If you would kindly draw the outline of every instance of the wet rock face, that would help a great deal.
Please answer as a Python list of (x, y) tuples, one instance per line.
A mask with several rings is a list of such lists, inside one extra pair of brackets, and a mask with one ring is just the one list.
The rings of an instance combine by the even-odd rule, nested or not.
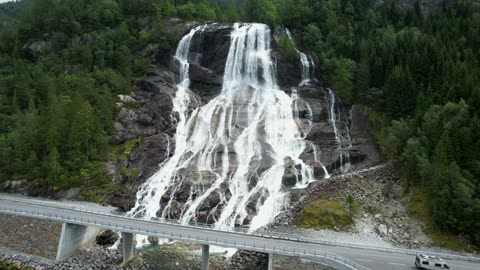
[(215, 96), (218, 95), (221, 89), (223, 80), (223, 75), (229, 51), (231, 39), (230, 35), (232, 28), (232, 24), (214, 24), (208, 26), (192, 38), (189, 55), (190, 71), (191, 89), (206, 102)]
[(120, 108), (119, 112), (116, 117), (116, 121), (114, 126), (117, 132), (112, 138), (112, 144), (119, 144), (132, 139), (151, 136), (168, 129), (173, 123), (171, 112), (173, 107), (172, 100), (175, 94), (176, 88), (174, 82), (174, 73), (169, 71), (167, 66), (158, 66), (153, 72), (135, 83), (135, 88), (137, 91), (129, 96), (122, 96), (125, 102), (116, 103)]
[[(295, 89), (299, 97), (292, 108), (296, 117), (295, 121), (308, 142), (301, 158), (314, 169), (315, 178), (321, 179), (326, 176), (326, 169), (331, 174), (339, 171), (344, 161), (344, 154), (338, 150), (338, 135), (344, 138), (351, 138), (351, 145), (344, 147), (344, 152), (348, 152), (353, 169), (367, 167), (379, 162), (379, 155), (369, 131), (372, 126), (360, 107), (343, 103), (336, 98), (334, 109), (337, 115), (335, 127), (331, 120), (331, 95), (320, 84), (298, 87), (302, 79), (300, 59), (285, 58), (279, 51), (277, 42), (278, 38), (277, 29), (272, 35), (271, 54), (275, 64), (278, 85), (290, 96)], [(137, 138), (142, 138), (141, 142), (136, 146), (121, 165), (130, 170), (139, 170), (138, 177), (128, 187), (110, 197), (109, 202), (125, 210), (133, 207), (138, 186), (155, 173), (162, 162), (172, 154), (175, 148), (175, 139), (176, 117), (172, 112), (172, 101), (176, 92), (176, 83), (179, 79), (178, 64), (172, 55), (164, 52), (158, 52), (157, 57), (158, 61), (155, 70), (135, 83), (136, 91), (128, 96), (122, 96), (118, 104), (120, 108), (116, 118), (115, 126), (117, 133), (112, 140), (115, 145)], [(206, 103), (219, 94), (222, 86), (224, 72), (231, 41), (230, 34), (233, 28), (233, 24), (210, 24), (193, 36), (188, 57), (190, 62), (191, 98), (190, 111)], [(293, 163), (286, 170), (283, 182), (286, 188), (293, 187), (301, 175)], [(203, 221), (211, 222), (214, 216), (209, 211), (219, 200), (213, 196), (206, 201), (198, 218)], [(175, 205), (181, 206), (189, 196), (190, 184), (184, 184), (186, 198), (175, 198)], [(202, 175), (202, 189), (208, 188), (214, 180)], [(235, 153), (230, 154), (230, 167), (235, 168)], [(260, 167), (269, 165), (269, 161), (266, 155), (261, 162)], [(240, 118), (236, 121), (238, 125), (249, 125)], [(199, 178), (194, 172), (184, 172), (192, 175), (192, 179)], [(244, 109), (239, 104), (238, 113), (242, 114)], [(257, 177), (252, 176), (250, 181), (256, 182)], [(185, 33), (193, 26), (187, 26)], [(336, 127), (337, 137), (334, 131)]]
[(189, 61), (193, 64), (199, 65), (218, 74), (223, 74), (229, 51), (231, 39), (230, 34), (232, 30), (232, 24), (213, 24), (208, 26), (202, 31), (199, 34), (194, 36), (191, 42), (189, 56)]
[[(233, 24), (214, 24), (208, 26), (202, 31), (193, 37), (189, 53), (191, 89), (206, 102), (215, 96), (219, 94), (222, 86), (224, 71), (231, 43), (231, 39), (230, 34), (233, 28)], [(298, 59), (289, 57), (285, 57), (279, 52), (279, 48), (276, 37), (272, 37), (271, 44), (272, 50), (271, 55), (276, 64), (277, 80), (278, 85), (282, 88), (289, 89), (290, 87), (297, 86), (301, 79), (301, 65)]]
[(277, 84), (282, 88), (287, 88), (293, 87), (298, 85), (301, 80), (301, 65), (299, 59), (284, 58), (278, 50), (278, 46), (275, 40), (272, 45), (273, 50), (272, 53), (272, 57), (276, 64), (277, 80)]
[(366, 168), (373, 165), (377, 164), (381, 162), (381, 158), (380, 154), (378, 150), (378, 146), (371, 132), (375, 128), (375, 124), (370, 121), (364, 109), (357, 105), (353, 105), (351, 109), (351, 124), (350, 133), (352, 137), (352, 162), (358, 164), (357, 168)]

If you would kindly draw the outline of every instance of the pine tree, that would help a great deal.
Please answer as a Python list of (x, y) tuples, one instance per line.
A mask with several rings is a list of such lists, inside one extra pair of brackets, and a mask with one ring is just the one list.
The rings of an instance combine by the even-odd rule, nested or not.
[(72, 103), (69, 109), (68, 116), (70, 126), (69, 127), (68, 137), (66, 142), (67, 148), (71, 151), (70, 158), (78, 158), (77, 155), (81, 155), (85, 160), (89, 160), (89, 152), (92, 141), (92, 137), (95, 127), (93, 109), (89, 103), (83, 99), (83, 97), (77, 92), (72, 99)]
[(352, 99), (352, 90), (353, 88), (351, 68), (352, 63), (350, 59), (342, 58), (336, 61), (335, 74), (333, 78), (333, 86), (337, 94), (344, 98), (348, 99)]
[(248, 21), (262, 22), (273, 26), (279, 24), (279, 15), (276, 6), (272, 0), (246, 0), (245, 5), (245, 9), (244, 13)]
[(359, 65), (359, 67), (356, 76), (356, 81), (355, 85), (356, 87), (356, 91), (354, 92), (354, 96), (355, 100), (358, 96), (363, 96), (368, 95), (368, 94), (370, 87), (370, 68), (368, 59), (365, 57), (363, 57)]
[(61, 182), (63, 179), (63, 170), (62, 166), (60, 162), (60, 154), (59, 154), (57, 149), (55, 147), (49, 150), (48, 158), (47, 173), (47, 177), (49, 184), (53, 186), (57, 186), (62, 184)]

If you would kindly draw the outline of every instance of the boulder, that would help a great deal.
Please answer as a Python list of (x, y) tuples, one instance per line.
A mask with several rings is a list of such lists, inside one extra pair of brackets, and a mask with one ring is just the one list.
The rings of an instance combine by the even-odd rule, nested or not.
[(384, 224), (380, 224), (379, 226), (375, 228), (376, 232), (381, 236), (386, 236), (388, 233), (388, 227)]
[(117, 240), (118, 242), (119, 237), (118, 233), (116, 233), (110, 230), (107, 230), (105, 231), (96, 237), (96, 243), (101, 246), (112, 246)]
[(12, 180), (6, 181), (3, 185), (3, 190), (4, 190), (11, 193), (17, 193), (22, 194), (28, 191), (28, 186), (29, 180), (27, 179), (21, 179), (19, 180)]
[(158, 245), (159, 243), (159, 238), (155, 236), (148, 236), (148, 238), (147, 238), (149, 243), (153, 245)]

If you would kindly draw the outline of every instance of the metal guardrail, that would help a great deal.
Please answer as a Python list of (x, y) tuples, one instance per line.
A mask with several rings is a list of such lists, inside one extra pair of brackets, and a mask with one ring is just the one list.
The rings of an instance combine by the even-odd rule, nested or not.
[[(65, 215), (52, 214), (40, 211), (31, 211), (5, 207), (0, 207), (0, 212), (10, 214), (21, 215), (73, 223), (78, 223), (84, 225), (98, 226), (125, 232), (151, 235), (155, 235), (161, 237), (192, 242), (243, 249), (289, 256), (307, 257), (326, 259), (344, 265), (347, 269), (372, 270), (348, 259), (329, 252), (322, 252), (310, 249), (300, 249), (292, 248), (261, 245), (257, 245), (255, 242), (251, 243), (244, 241), (236, 241), (208, 237), (199, 235), (195, 236), (188, 234), (167, 233), (137, 226), (128, 226), (99, 221), (95, 219), (77, 217), (73, 216)], [(146, 221), (150, 224), (155, 224), (155, 222), (139, 219), (130, 219), (140, 221)], [(95, 214), (103, 214), (87, 211), (80, 211)], [(123, 218), (122, 216), (114, 215), (110, 215), (119, 218)], [(196, 227), (198, 230), (203, 228)], [(72, 209), (63, 209), (67, 211)], [(248, 236), (254, 236), (249, 233)]]
[[(382, 252), (415, 255), (418, 253), (422, 253), (428, 255), (441, 257), (447, 259), (480, 263), (480, 257), (473, 257), (444, 253), (439, 253), (415, 249), (406, 249), (385, 247), (381, 247), (365, 245), (348, 243), (326, 241), (310, 239), (299, 235), (264, 230), (260, 229), (252, 232), (249, 231), (249, 227), (232, 227), (213, 225), (201, 223), (190, 223), (186, 224), (173, 219), (151, 219), (127, 217), (122, 214), (116, 214), (112, 212), (99, 211), (78, 206), (66, 206), (54, 201), (44, 202), (35, 199), (36, 204), (41, 204), (52, 207), (52, 205), (56, 205), (56, 207), (63, 209), (86, 212), (109, 216), (122, 217), (128, 219), (148, 221), (163, 224), (192, 228), (214, 230), (225, 232), (241, 234), (247, 234), (265, 238), (270, 238), (323, 245), (359, 249), (380, 251)], [(23, 201), (27, 203), (32, 203), (27, 199), (12, 197), (11, 201)]]

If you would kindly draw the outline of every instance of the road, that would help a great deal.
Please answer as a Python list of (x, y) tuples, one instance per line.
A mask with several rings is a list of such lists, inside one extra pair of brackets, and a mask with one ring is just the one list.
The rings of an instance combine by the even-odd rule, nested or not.
[[(332, 246), (309, 242), (305, 240), (295, 240), (259, 235), (253, 235), (241, 232), (215, 230), (208, 228), (189, 226), (128, 218), (111, 213), (111, 208), (103, 212), (99, 208), (83, 205), (77, 209), (73, 209), (74, 205), (70, 202), (64, 206), (58, 202), (8, 196), (0, 194), (0, 213), (14, 214), (85, 225), (94, 226), (120, 231), (159, 236), (159, 237), (203, 244), (207, 244), (219, 246), (291, 256), (298, 256), (308, 258), (316, 257), (321, 258), (326, 257), (340, 261), (347, 259), (351, 260), (350, 264), (360, 269), (365, 269), (360, 266), (375, 270), (381, 270), (390, 269), (394, 270), (413, 269), (414, 255), (392, 253), (383, 251), (339, 246)], [(473, 270), (480, 270), (480, 262), (473, 262), (448, 259), (447, 261), (452, 269)]]

